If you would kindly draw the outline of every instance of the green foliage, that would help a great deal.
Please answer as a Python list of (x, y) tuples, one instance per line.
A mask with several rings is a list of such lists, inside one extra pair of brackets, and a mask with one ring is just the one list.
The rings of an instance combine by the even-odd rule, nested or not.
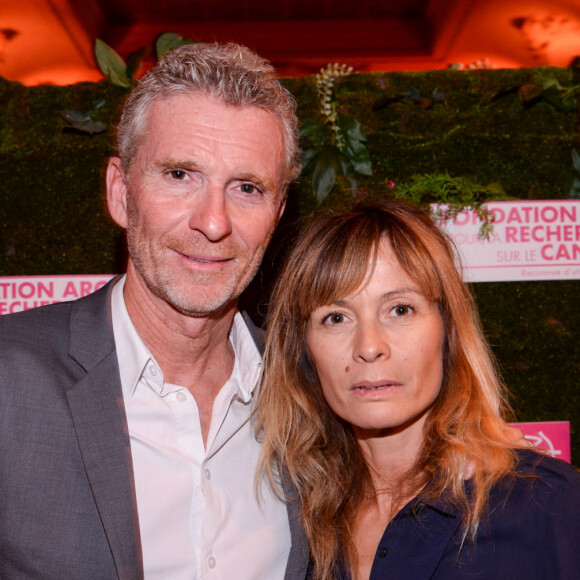
[(395, 198), (405, 200), (416, 205), (427, 207), (432, 204), (442, 204), (435, 212), (437, 220), (452, 220), (462, 211), (467, 208), (475, 210), (481, 222), (480, 237), (488, 239), (493, 229), (493, 214), (484, 207), (485, 201), (506, 200), (506, 195), (501, 185), (497, 182), (483, 186), (473, 179), (465, 176), (453, 177), (446, 172), (439, 174), (428, 174), (414, 175), (409, 182), (394, 184), (393, 191)]
[(531, 107), (543, 101), (549, 104), (559, 111), (566, 113), (570, 113), (576, 110), (577, 106), (576, 94), (580, 91), (580, 85), (574, 85), (570, 87), (564, 87), (559, 81), (554, 74), (545, 70), (537, 73), (530, 81), (511, 86), (496, 93), (491, 100), (492, 103), (509, 96), (512, 94), (517, 93), (526, 107)]
[(372, 176), (372, 167), (369, 154), (365, 144), (367, 140), (360, 123), (352, 117), (340, 116), (337, 112), (337, 104), (334, 98), (334, 86), (337, 80), (351, 73), (352, 69), (344, 65), (330, 64), (317, 75), (317, 88), (322, 121), (306, 120), (299, 131), (303, 145), (302, 162), (302, 174), (310, 177), (313, 191), (319, 204), (325, 199), (337, 183), (344, 189), (356, 191), (357, 185), (355, 174)]
[[(95, 56), (99, 67), (102, 73), (115, 85), (124, 88), (132, 88), (141, 65), (143, 59), (147, 52), (147, 48), (142, 48), (128, 56), (127, 62), (112, 48), (98, 38), (95, 42)], [(196, 41), (184, 38), (180, 35), (176, 33), (164, 33), (159, 36), (155, 43), (155, 52), (158, 59), (162, 58), (164, 54), (183, 45), (195, 43)]]
[(94, 104), (91, 110), (84, 112), (74, 111), (76, 110), (58, 111), (67, 124), (68, 128), (91, 135), (99, 134), (106, 130), (106, 125), (94, 117), (100, 109), (105, 105), (105, 100), (101, 99)]
[(157, 59), (161, 59), (166, 53), (179, 47), (188, 44), (193, 44), (197, 42), (190, 39), (186, 39), (176, 33), (164, 33), (158, 37), (155, 43), (155, 48)]
[(378, 111), (394, 103), (407, 103), (415, 105), (425, 109), (431, 109), (435, 104), (444, 103), (447, 97), (445, 93), (437, 89), (434, 89), (429, 97), (422, 96), (419, 90), (414, 87), (411, 87), (405, 91), (392, 95), (383, 96), (373, 103), (373, 110)]
[(327, 143), (328, 137), (328, 129), (326, 124), (308, 121), (302, 126), (300, 134), (302, 138), (310, 139), (313, 145), (303, 150), (302, 159), (303, 174), (311, 176), (313, 190), (319, 203), (323, 201), (337, 183), (342, 184), (344, 188), (356, 189), (355, 173), (366, 175), (372, 175), (372, 170), (369, 155), (365, 146), (366, 138), (358, 121), (349, 117), (343, 117), (338, 120), (338, 125), (342, 139), (341, 146)]
[(133, 84), (133, 80), (128, 69), (128, 66), (123, 59), (115, 50), (99, 39), (95, 40), (95, 56), (99, 67), (101, 71), (114, 85), (125, 88), (131, 88)]
[(364, 133), (361, 125), (356, 119), (349, 117), (339, 117), (338, 124), (342, 137), (342, 152), (350, 163), (353, 172), (368, 176), (372, 175), (372, 167), (368, 151), (365, 145), (367, 139)]

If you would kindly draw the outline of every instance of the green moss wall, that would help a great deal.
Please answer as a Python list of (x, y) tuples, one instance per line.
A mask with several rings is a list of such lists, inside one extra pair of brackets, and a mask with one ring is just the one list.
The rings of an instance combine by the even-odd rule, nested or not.
[[(579, 107), (564, 111), (544, 97), (526, 106), (513, 88), (535, 81), (538, 74), (555, 77), (562, 87), (572, 88), (580, 83), (572, 69), (444, 71), (350, 75), (336, 89), (339, 112), (359, 119), (366, 133), (374, 171), (372, 176), (359, 179), (359, 195), (386, 195), (385, 180), (403, 183), (418, 173), (448, 173), (454, 176), (469, 176), (484, 184), (499, 181), (508, 197), (516, 199), (564, 199), (569, 197), (573, 148), (580, 150)], [(125, 92), (106, 83), (27, 88), (0, 78), (0, 275), (115, 273), (124, 269), (123, 236), (107, 217), (102, 196), (102, 163), (112, 151), (113, 127)], [(473, 285), (486, 333), (499, 360), (519, 420), (571, 420), (573, 432), (573, 462), (580, 465), (580, 281), (485, 283)], [(297, 219), (318, 209), (308, 181), (301, 181), (293, 188), (286, 215), (261, 271), (244, 300), (258, 319), (264, 314), (266, 295), (286, 248), (298, 229)], [(106, 101), (95, 117), (109, 127), (102, 135), (86, 136), (67, 129), (58, 111), (67, 110), (89, 111), (100, 100)], [(283, 80), (298, 101), (300, 120), (317, 119), (317, 95), (313, 78)], [(322, 204), (331, 207), (351, 198), (353, 193), (336, 190)], [(428, 107), (428, 99), (435, 90), (445, 94), (445, 99)], [(413, 103), (399, 96), (411, 90), (423, 98)]]

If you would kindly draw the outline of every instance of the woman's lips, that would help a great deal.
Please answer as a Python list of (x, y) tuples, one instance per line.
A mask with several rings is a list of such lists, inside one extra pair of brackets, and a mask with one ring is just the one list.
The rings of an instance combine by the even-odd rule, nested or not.
[(377, 381), (363, 381), (359, 382), (352, 386), (351, 390), (356, 390), (364, 392), (369, 391), (377, 391), (384, 390), (388, 388), (398, 387), (402, 385), (396, 381), (390, 380), (379, 380)]

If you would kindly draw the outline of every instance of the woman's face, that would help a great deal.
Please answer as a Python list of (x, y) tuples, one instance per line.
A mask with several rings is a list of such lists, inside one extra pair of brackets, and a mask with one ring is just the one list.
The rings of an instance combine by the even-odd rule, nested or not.
[(418, 422), (423, 423), (439, 392), (442, 379), (442, 356), (444, 340), (444, 325), (438, 306), (427, 300), (418, 286), (412, 281), (399, 264), (388, 244), (384, 242), (379, 248), (375, 269), (355, 293), (313, 310), (308, 323), (307, 342), (327, 402), (335, 413), (354, 427), (356, 432), (397, 432)]

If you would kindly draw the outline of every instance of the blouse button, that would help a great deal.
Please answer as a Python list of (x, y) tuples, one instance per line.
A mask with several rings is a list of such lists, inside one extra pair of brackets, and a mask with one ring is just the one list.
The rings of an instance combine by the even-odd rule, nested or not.
[(385, 558), (387, 555), (388, 551), (386, 547), (382, 547), (382, 546), (378, 549), (377, 553), (380, 558)]

